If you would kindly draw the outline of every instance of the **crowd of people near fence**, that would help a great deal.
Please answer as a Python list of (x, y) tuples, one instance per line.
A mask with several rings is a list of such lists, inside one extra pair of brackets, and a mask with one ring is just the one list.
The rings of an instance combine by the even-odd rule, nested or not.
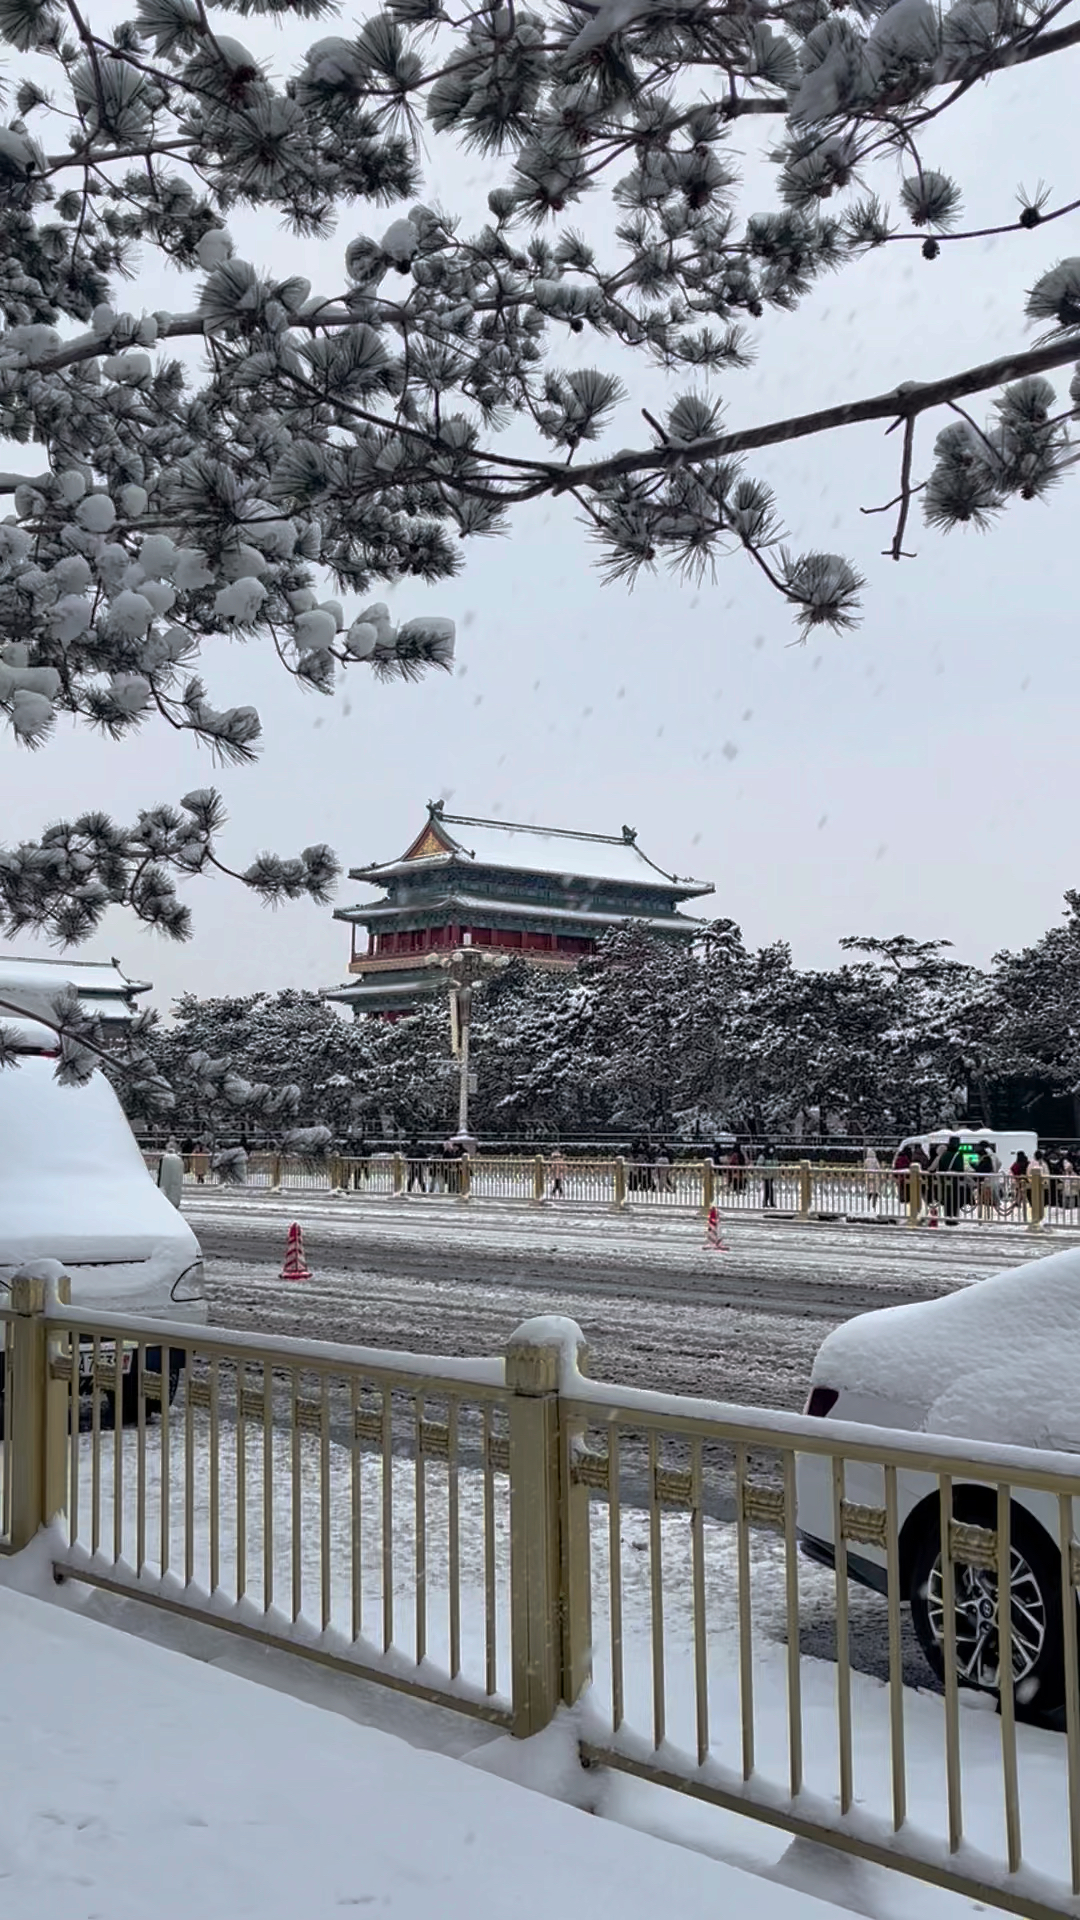
[[(835, 1204), (859, 1203), (870, 1214), (911, 1213), (912, 1207), (951, 1226), (966, 1212), (984, 1220), (1027, 1210), (1037, 1176), (1042, 1209), (1080, 1209), (1080, 1151), (1057, 1145), (1003, 1158), (992, 1139), (965, 1142), (955, 1133), (932, 1147), (913, 1139), (892, 1153), (869, 1146), (842, 1164), (820, 1165), (768, 1141), (732, 1140), (673, 1145), (639, 1135), (616, 1153), (582, 1155), (578, 1143), (547, 1142), (518, 1157), (541, 1169), (535, 1196), (557, 1201), (585, 1194), (581, 1180), (622, 1165), (626, 1198), (679, 1198), (691, 1167), (711, 1166), (718, 1204), (786, 1212), (800, 1206), (795, 1190), (802, 1167), (813, 1166), (815, 1213), (830, 1205), (829, 1186), (836, 1184)], [(478, 1154), (492, 1171), (500, 1160), (470, 1137), (454, 1134), (438, 1143), (416, 1137), (397, 1143), (357, 1141), (337, 1162), (342, 1186), (360, 1193), (373, 1184), (390, 1161), (401, 1165), (400, 1186), (408, 1195), (467, 1195), (472, 1180), (464, 1164)], [(224, 1143), (191, 1135), (169, 1141), (157, 1167), (159, 1182), (165, 1160), (180, 1155), (185, 1176), (201, 1185), (211, 1179), (241, 1184), (247, 1179), (249, 1158), (262, 1150), (243, 1134)]]
[[(1023, 1209), (1030, 1197), (1033, 1174), (1041, 1180), (1045, 1204), (1052, 1209), (1068, 1209), (1080, 1206), (1080, 1161), (1061, 1148), (1038, 1149), (1032, 1157), (1020, 1149), (1006, 1166), (993, 1140), (980, 1141), (974, 1154), (965, 1151), (958, 1135), (952, 1135), (931, 1155), (918, 1141), (901, 1147), (894, 1156), (891, 1169), (901, 1204), (907, 1207), (913, 1168), (918, 1168), (923, 1204), (939, 1207), (946, 1224), (953, 1224), (965, 1208), (973, 1208), (981, 1218), (1015, 1208)], [(882, 1185), (882, 1169), (876, 1151), (868, 1148), (864, 1162), (869, 1181)]]

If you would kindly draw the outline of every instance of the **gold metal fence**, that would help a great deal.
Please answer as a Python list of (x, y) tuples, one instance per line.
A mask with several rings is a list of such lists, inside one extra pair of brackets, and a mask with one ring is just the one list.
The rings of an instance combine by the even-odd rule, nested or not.
[(2, 1368), (2, 1389), (0, 1393), (0, 1547), (11, 1540), (12, 1471), (11, 1466), (13, 1406), (15, 1392), (12, 1365), (13, 1336), (10, 1321), (3, 1325), (0, 1343), (0, 1364)]
[[(5, 1323), (5, 1509), (9, 1550), (56, 1520), (56, 1570), (532, 1735), (572, 1706), (583, 1757), (1035, 1920), (1080, 1915), (1079, 1466), (1074, 1458), (641, 1392), (594, 1382), (574, 1323), (545, 1319), (518, 1328), (501, 1360), (437, 1360), (76, 1311), (31, 1275), (15, 1278)], [(912, 1616), (941, 1680), (938, 1694), (911, 1636)], [(1027, 1728), (1026, 1715), (1053, 1708), (1060, 1731)], [(974, 1682), (998, 1713), (964, 1712)]]
[[(578, 1630), (589, 1637), (591, 1685), (581, 1717), (585, 1758), (1029, 1917), (1080, 1912), (1080, 1695), (1077, 1680), (1080, 1468), (1068, 1456), (934, 1439), (594, 1385), (569, 1379), (560, 1404), (565, 1481), (586, 1491), (590, 1511), (568, 1504), (564, 1556), (593, 1597)], [(936, 1698), (909, 1687), (911, 1602), (942, 1629), (933, 1646), (943, 1692)], [(1022, 1717), (1044, 1703), (1064, 1730), (1026, 1742)], [(875, 1625), (873, 1674), (864, 1677), (852, 1660), (856, 1615), (861, 1643)], [(963, 1712), (973, 1672), (998, 1716)], [(1035, 1616), (1041, 1607), (1041, 1655), (1031, 1665)], [(804, 1531), (813, 1535), (813, 1561), (799, 1552)], [(1025, 1820), (1031, 1819), (1037, 1839), (1025, 1855)], [(852, 1567), (872, 1588), (848, 1586)]]
[[(123, 1592), (509, 1726), (508, 1399), (502, 1361), (459, 1362), (235, 1335), (129, 1317), (89, 1316), (57, 1302), (43, 1319), (41, 1281), (16, 1280), (16, 1309), (5, 1317), (24, 1374), (39, 1364), (36, 1408), (16, 1401), (10, 1546), (24, 1545), (45, 1518), (58, 1513), (64, 1540), (56, 1564), (64, 1575)], [(19, 1406), (33, 1423), (29, 1435), (18, 1422)]]
[[(577, 1158), (562, 1155), (449, 1157), (438, 1154), (388, 1152), (360, 1157), (333, 1155), (314, 1161), (267, 1153), (250, 1154), (242, 1186), (252, 1190), (342, 1194), (401, 1201), (436, 1198), (523, 1205), (546, 1204), (635, 1210), (707, 1213), (714, 1205), (721, 1214), (919, 1226), (1080, 1226), (1080, 1176), (1046, 1176), (1037, 1168), (1026, 1174), (935, 1173), (917, 1166), (902, 1170), (793, 1162), (750, 1163)], [(188, 1155), (185, 1177), (188, 1186), (221, 1185), (208, 1155)], [(147, 1166), (156, 1173), (160, 1154), (146, 1153)]]
[(470, 1157), (468, 1164), (470, 1198), (509, 1201), (525, 1204), (536, 1198), (535, 1159), (523, 1156), (487, 1157)]

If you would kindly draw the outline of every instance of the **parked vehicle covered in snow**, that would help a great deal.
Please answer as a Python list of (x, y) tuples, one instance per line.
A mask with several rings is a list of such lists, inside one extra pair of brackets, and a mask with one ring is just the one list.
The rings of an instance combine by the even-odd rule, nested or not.
[[(99, 1071), (82, 1086), (64, 1086), (56, 1079), (56, 1057), (28, 1051), (0, 1072), (0, 1301), (5, 1300), (12, 1275), (27, 1261), (44, 1258), (59, 1259), (71, 1276), (73, 1304), (92, 1312), (122, 1312), (203, 1324), (208, 1316), (200, 1248), (194, 1232), (150, 1176), (113, 1088)], [(170, 1371), (173, 1392), (184, 1359), (181, 1349), (170, 1349)], [(160, 1354), (149, 1353), (146, 1365), (160, 1368)]]
[[(835, 1329), (823, 1342), (814, 1364), (807, 1414), (879, 1427), (1080, 1454), (1080, 1248), (1073, 1248), (987, 1278), (946, 1297), (862, 1314)], [(1055, 1496), (1015, 1487), (1010, 1519), (1013, 1663), (1018, 1705), (1040, 1714), (1060, 1707), (1065, 1685), (1059, 1518)], [(944, 1605), (938, 1485), (928, 1474), (901, 1469), (897, 1474), (900, 1587), (923, 1651), (939, 1676), (943, 1668)], [(957, 1567), (954, 1612), (959, 1683), (993, 1693), (998, 1690), (997, 1575), (983, 1568)], [(797, 1467), (798, 1525), (804, 1553), (825, 1565), (835, 1562), (834, 1506), (831, 1461), (803, 1454)], [(953, 1517), (992, 1529), (996, 1524), (996, 1487), (968, 1483), (957, 1473), (953, 1483)], [(883, 1505), (883, 1469), (851, 1460), (845, 1467), (845, 1498), (871, 1508)], [(849, 1578), (887, 1593), (886, 1550), (865, 1543), (847, 1554)]]

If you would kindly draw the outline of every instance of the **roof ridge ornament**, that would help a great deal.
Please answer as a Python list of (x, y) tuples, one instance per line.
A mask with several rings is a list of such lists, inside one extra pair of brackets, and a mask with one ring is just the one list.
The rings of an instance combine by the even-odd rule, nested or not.
[(623, 841), (629, 844), (636, 844), (637, 830), (624, 824), (621, 829)]

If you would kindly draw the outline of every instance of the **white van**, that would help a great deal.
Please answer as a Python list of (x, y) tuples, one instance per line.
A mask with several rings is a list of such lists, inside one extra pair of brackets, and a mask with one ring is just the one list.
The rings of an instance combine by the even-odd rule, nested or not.
[(984, 1144), (992, 1141), (1004, 1172), (1009, 1172), (1019, 1151), (1023, 1151), (1030, 1161), (1037, 1151), (1038, 1139), (1035, 1131), (950, 1128), (945, 1127), (924, 1134), (906, 1137), (898, 1151), (920, 1145), (932, 1160), (942, 1145), (955, 1136), (959, 1140), (965, 1159), (972, 1164), (978, 1159)]
[[(201, 1250), (192, 1229), (156, 1185), (147, 1168), (113, 1088), (99, 1070), (82, 1086), (64, 1086), (56, 1079), (56, 1055), (27, 1051), (11, 1066), (0, 1068), (0, 1302), (5, 1298), (13, 1274), (30, 1259), (52, 1258), (61, 1261), (71, 1276), (72, 1304), (88, 1311), (121, 1312), (204, 1325), (208, 1317)], [(173, 1391), (183, 1362), (182, 1349), (169, 1350)], [(148, 1353), (147, 1366), (160, 1368), (160, 1353)]]

